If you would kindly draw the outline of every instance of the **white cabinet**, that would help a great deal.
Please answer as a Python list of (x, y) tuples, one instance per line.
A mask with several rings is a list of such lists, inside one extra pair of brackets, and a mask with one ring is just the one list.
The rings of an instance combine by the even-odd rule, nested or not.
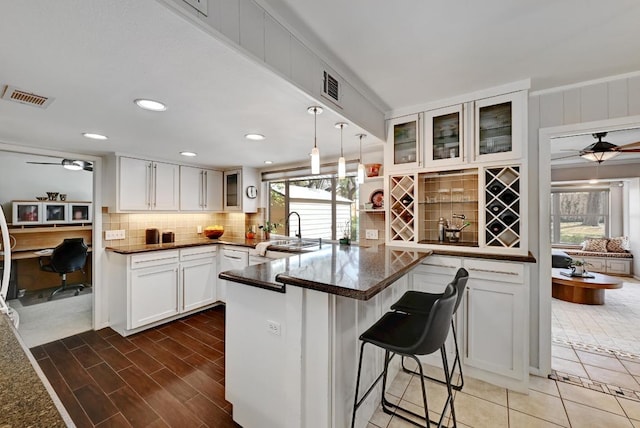
[[(520, 391), (525, 391), (528, 380), (528, 268), (522, 263), (434, 255), (427, 258), (409, 274), (411, 289), (441, 294), (445, 287), (453, 278), (458, 268), (463, 267), (468, 270), (470, 276), (462, 303), (455, 316), (459, 345), (465, 372), (471, 376)], [(447, 345), (448, 352), (453, 350), (452, 345)]]
[(190, 311), (207, 305), (213, 303), (217, 300), (217, 270), (216, 266), (217, 246), (206, 246), (180, 250), (180, 264), (183, 296), (181, 308), (181, 311)]
[[(518, 384), (521, 390), (528, 383), (528, 289), (525, 265), (521, 263), (498, 262), (478, 259), (464, 259), (464, 265), (470, 276), (467, 285), (467, 295), (464, 302), (464, 364), (502, 377), (503, 381), (497, 383), (512, 387)], [(503, 379), (510, 379), (516, 384), (511, 384)]]
[(389, 172), (393, 171), (410, 169), (418, 167), (422, 165), (421, 153), (422, 147), (421, 148), (420, 113), (389, 120), (387, 130), (387, 143), (385, 147), (385, 171)]
[(218, 171), (185, 166), (180, 166), (180, 210), (189, 211), (222, 211), (222, 172)]
[(128, 278), (129, 278), (128, 291), (129, 296), (127, 305), (129, 314), (128, 316), (127, 329), (134, 329), (175, 315), (179, 313), (178, 298), (178, 268), (178, 251), (163, 251), (131, 256), (131, 260)]
[(207, 245), (176, 250), (164, 250), (128, 255), (107, 252), (107, 270), (108, 282), (112, 285), (109, 290), (109, 312), (110, 326), (121, 335), (126, 336), (176, 318), (217, 302), (217, 245)]
[(259, 182), (257, 170), (250, 168), (245, 167), (224, 172), (224, 202), (223, 207), (225, 211), (237, 211), (247, 213), (253, 213), (257, 212), (258, 204), (258, 199), (257, 201)]
[(458, 165), (465, 161), (466, 123), (464, 115), (466, 110), (465, 105), (460, 104), (435, 110), (428, 111), (424, 113), (424, 140), (425, 144), (424, 157), (424, 166)]
[(120, 157), (118, 173), (118, 209), (122, 211), (139, 211), (143, 210), (176, 211), (179, 207), (179, 169), (178, 165), (124, 157)]
[(522, 91), (475, 101), (474, 106), (474, 144), (474, 160), (481, 162), (510, 160), (519, 159), (522, 155), (523, 145), (526, 140), (527, 132), (527, 91)]
[[(240, 249), (224, 247), (221, 251), (220, 258), (220, 272), (237, 269), (243, 269), (249, 266), (249, 258), (248, 249)], [(218, 300), (226, 303), (226, 294), (227, 280), (218, 280)]]

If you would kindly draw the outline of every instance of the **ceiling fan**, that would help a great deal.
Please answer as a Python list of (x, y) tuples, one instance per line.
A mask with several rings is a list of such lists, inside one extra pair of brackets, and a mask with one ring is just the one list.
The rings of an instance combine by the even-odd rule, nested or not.
[[(587, 160), (596, 162), (599, 164), (606, 160), (609, 160), (617, 156), (622, 153), (640, 153), (640, 141), (620, 146), (602, 140), (607, 134), (607, 132), (598, 132), (591, 135), (599, 141), (597, 141), (578, 151), (577, 155)], [(571, 155), (553, 159), (555, 160), (564, 159), (575, 156), (575, 154)]]
[(83, 170), (93, 172), (93, 166), (92, 162), (80, 160), (64, 159), (60, 162), (43, 162), (27, 161), (26, 163), (30, 164), (53, 165), (58, 165), (70, 170)]

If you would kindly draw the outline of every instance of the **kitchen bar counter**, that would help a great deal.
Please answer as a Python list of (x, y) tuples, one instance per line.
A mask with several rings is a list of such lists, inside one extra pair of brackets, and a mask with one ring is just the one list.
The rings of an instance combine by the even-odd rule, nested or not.
[(234, 270), (220, 273), (220, 278), (231, 281), (284, 292), (285, 285), (291, 285), (360, 300), (368, 300), (400, 278), (432, 253), (429, 251), (419, 251), (408, 249), (395, 249), (382, 245), (370, 248), (332, 244), (325, 244), (322, 249), (314, 252), (301, 254), (240, 270)]
[(33, 427), (37, 426), (58, 427), (73, 426), (71, 420), (50, 386), (45, 387), (46, 378), (42, 374), (38, 374), (35, 361), (23, 344), (18, 338), (16, 332), (7, 316), (0, 314), (0, 372), (4, 378), (0, 383), (0, 427)]

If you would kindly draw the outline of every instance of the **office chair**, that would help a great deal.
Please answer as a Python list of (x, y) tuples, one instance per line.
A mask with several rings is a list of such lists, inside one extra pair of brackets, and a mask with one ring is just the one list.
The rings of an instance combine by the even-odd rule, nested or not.
[(48, 298), (49, 301), (58, 293), (72, 289), (76, 290), (75, 295), (77, 296), (80, 290), (84, 289), (84, 284), (67, 285), (66, 278), (66, 274), (83, 269), (85, 265), (87, 256), (88, 248), (82, 238), (70, 238), (66, 239), (54, 249), (50, 257), (48, 264), (44, 264), (42, 256), (39, 260), (40, 268), (44, 271), (56, 273), (60, 275), (62, 281), (61, 286), (54, 290)]

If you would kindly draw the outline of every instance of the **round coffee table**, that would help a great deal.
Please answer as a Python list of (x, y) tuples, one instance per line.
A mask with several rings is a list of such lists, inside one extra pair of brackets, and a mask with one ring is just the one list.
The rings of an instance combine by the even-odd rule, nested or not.
[(552, 271), (552, 297), (565, 301), (582, 304), (601, 305), (605, 304), (605, 290), (623, 288), (622, 280), (616, 277), (597, 273), (589, 272), (595, 278), (572, 277), (563, 275), (559, 272), (570, 272), (570, 269), (564, 269), (554, 268)]

